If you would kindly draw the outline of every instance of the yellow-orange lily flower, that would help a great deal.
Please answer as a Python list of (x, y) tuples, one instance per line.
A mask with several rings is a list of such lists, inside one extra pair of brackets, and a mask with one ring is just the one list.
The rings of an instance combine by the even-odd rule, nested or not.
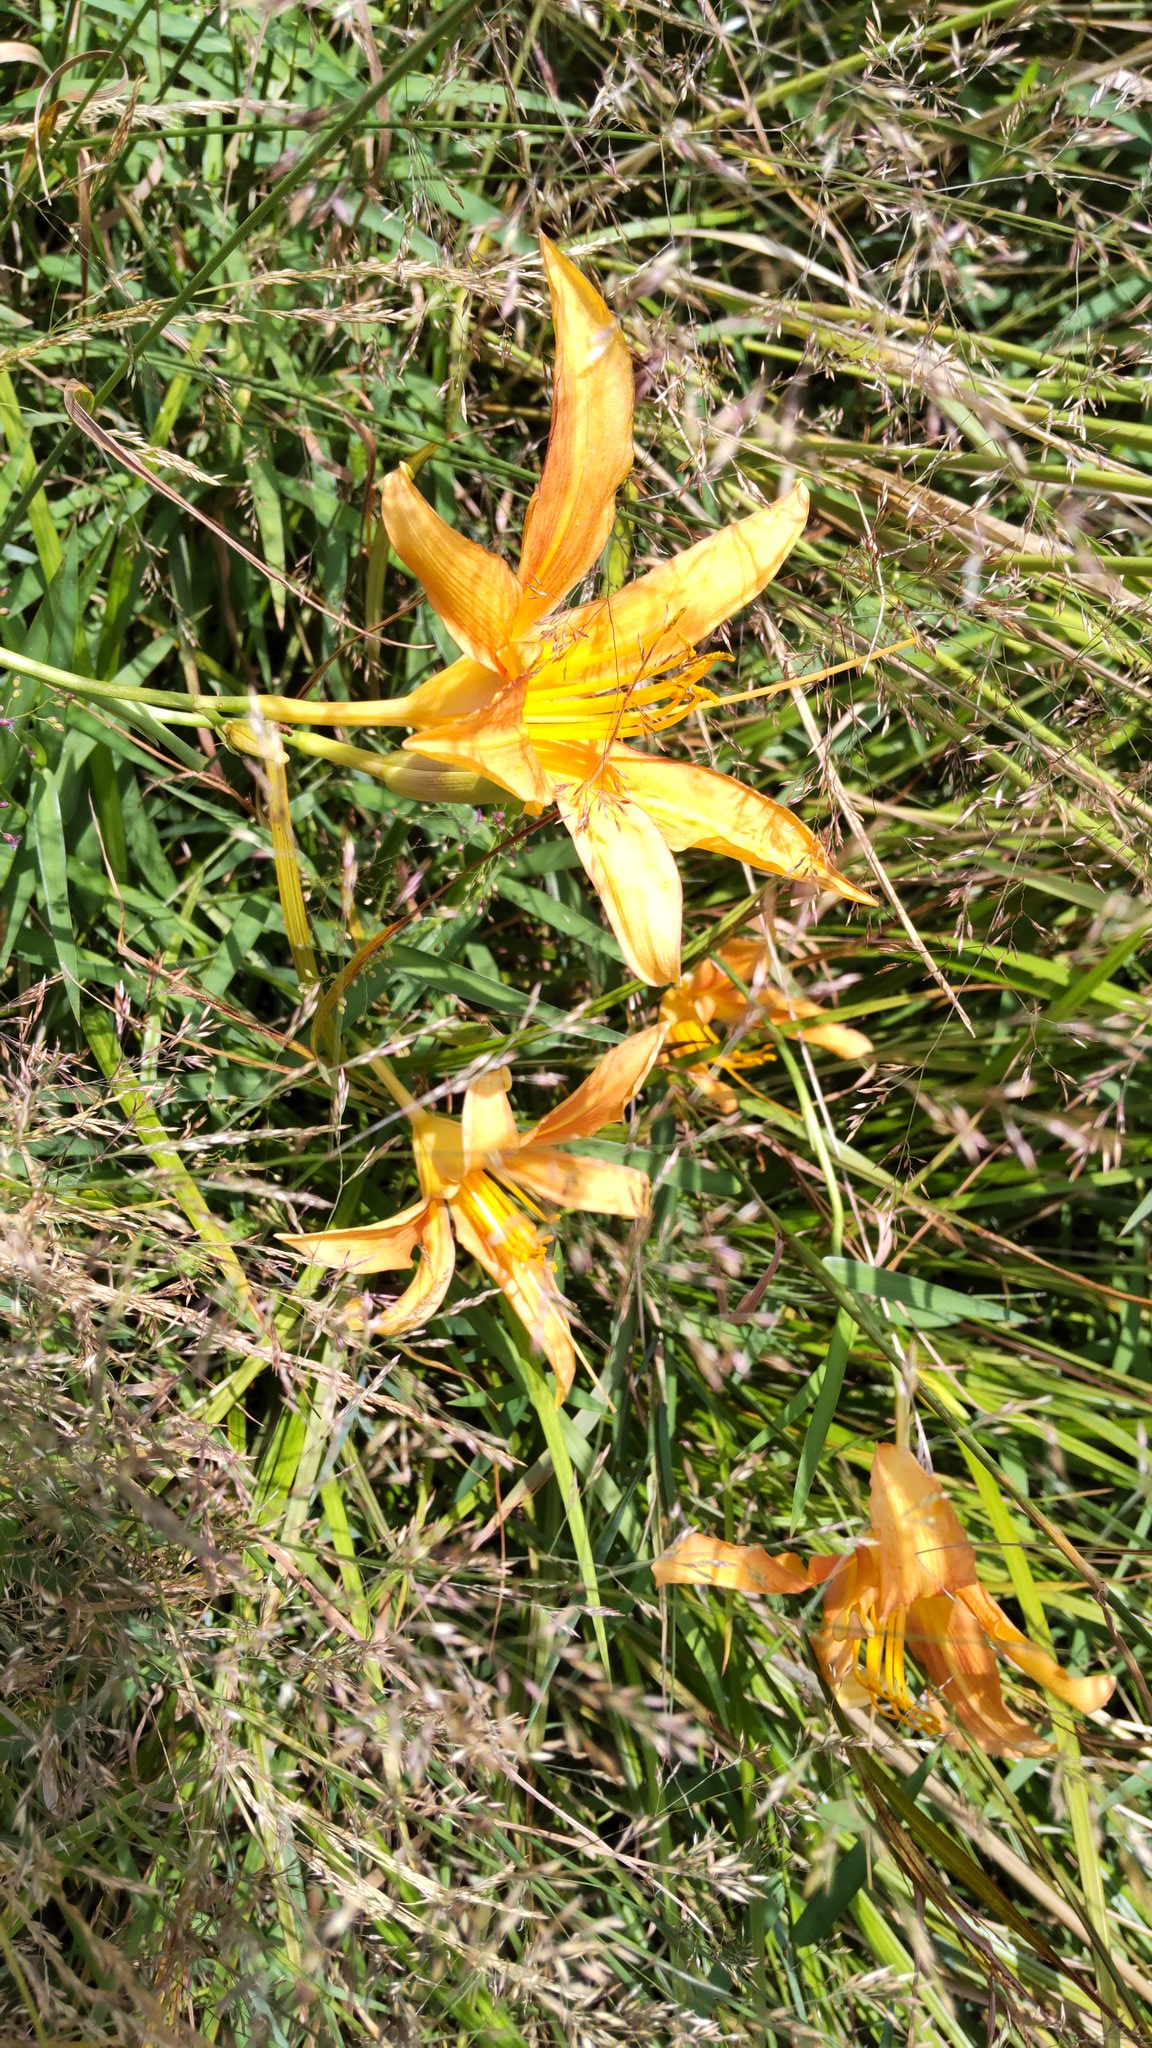
[(731, 856), (769, 874), (812, 880), (860, 902), (873, 900), (837, 873), (816, 837), (790, 811), (710, 768), (652, 758), (625, 743), (673, 725), (709, 697), (699, 684), (713, 657), (698, 655), (699, 644), (756, 596), (776, 573), (804, 528), (809, 500), (804, 485), (700, 542), (609, 596), (550, 619), (555, 607), (595, 564), (613, 527), (616, 491), (632, 466), (632, 370), (622, 331), (597, 291), (553, 244), (540, 238), (557, 336), (552, 422), (542, 479), (528, 507), (518, 570), (449, 526), (424, 499), (404, 463), (385, 478), (382, 514), (392, 547), (423, 589), (464, 656), (407, 696), (389, 701), (386, 716), (417, 728), (403, 746), (421, 758), (475, 771), (537, 810), (556, 803), (634, 974), (658, 986), (679, 976), (682, 894), (674, 854), (694, 846)]
[(624, 1164), (583, 1157), (559, 1149), (618, 1120), (646, 1077), (659, 1049), (660, 1031), (654, 1026), (614, 1046), (577, 1090), (528, 1130), (518, 1130), (507, 1097), (509, 1069), (491, 1069), (467, 1087), (461, 1120), (415, 1109), (409, 1110), (420, 1200), (380, 1223), (308, 1234), (284, 1234), (283, 1240), (317, 1264), (359, 1275), (406, 1269), (419, 1249), (420, 1265), (406, 1290), (373, 1323), (378, 1334), (395, 1335), (421, 1327), (442, 1305), (455, 1270), (454, 1238), (494, 1280), (554, 1371), (559, 1399), (566, 1397), (575, 1374), (576, 1352), (568, 1315), (547, 1250), (548, 1236), (539, 1229), (540, 1204), (632, 1218), (646, 1214), (651, 1190), (647, 1174)]
[[(1092, 1713), (1109, 1701), (1115, 1682), (1106, 1675), (1071, 1676), (1020, 1631), (980, 1584), (973, 1550), (940, 1484), (906, 1450), (884, 1444), (875, 1451), (871, 1480), (871, 1525), (844, 1556), (812, 1558), (806, 1566), (792, 1553), (773, 1558), (760, 1547), (730, 1544), (695, 1533), (681, 1540), (652, 1565), (656, 1584), (708, 1584), (747, 1593), (804, 1593), (824, 1583), (824, 1621), (813, 1642), (819, 1661), (837, 1698), (848, 1706), (871, 1706), (925, 1732), (948, 1727), (950, 1712), (989, 1754), (1040, 1755), (1052, 1750), (1004, 1701), (994, 1650), (998, 1650), (1030, 1678), (1081, 1712)], [(912, 1698), (905, 1659), (908, 1651), (922, 1668), (932, 1689), (918, 1704)]]
[(730, 1029), (744, 1024), (753, 1032), (759, 1020), (786, 1027), (797, 1019), (818, 1019), (800, 1030), (797, 1036), (844, 1059), (866, 1059), (874, 1048), (866, 1034), (842, 1024), (810, 1000), (788, 995), (766, 978), (770, 954), (765, 940), (739, 937), (725, 943), (661, 998), (659, 1017), (666, 1033), (662, 1060), (677, 1063), (694, 1054), (708, 1055), (707, 1063), (693, 1064), (685, 1070), (697, 1089), (712, 1100), (723, 1115), (738, 1108), (737, 1095), (722, 1075), (773, 1058), (770, 1048), (754, 1045), (719, 1054), (721, 1039), (714, 1026)]

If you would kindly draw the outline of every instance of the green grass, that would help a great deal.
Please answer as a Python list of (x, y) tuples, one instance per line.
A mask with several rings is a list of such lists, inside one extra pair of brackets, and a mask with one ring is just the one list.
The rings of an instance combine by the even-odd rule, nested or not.
[[(1151, 615), (1147, 23), (1134, 6), (851, 9), (455, 8), (441, 38), (428, 11), (152, 8), (79, 0), (6, 15), (0, 330), (0, 643), (23, 664), (0, 679), (3, 1295), (0, 1702), (0, 2041), (17, 2044), (633, 2043), (1139, 2041), (1152, 2011), (1147, 1784), (1150, 1121), (1148, 644)], [(557, 822), (399, 800), (371, 777), (289, 745), (287, 771), (309, 928), (285, 930), (263, 782), (214, 725), (213, 696), (397, 693), (436, 662), (438, 628), (376, 534), (381, 470), (434, 442), (421, 484), (464, 532), (513, 540), (543, 452), (551, 343), (533, 237), (542, 226), (579, 254), (619, 310), (640, 372), (637, 451), (608, 573), (671, 551), (800, 473), (814, 516), (777, 586), (734, 626), (725, 688), (751, 689), (911, 637), (904, 652), (671, 736), (801, 810), (863, 877), (865, 836), (885, 881), (873, 914), (763, 892), (783, 970), (874, 1038), (870, 1070), (787, 1049), (725, 1124), (682, 1082), (650, 1082), (626, 1137), (658, 1183), (650, 1228), (566, 1217), (558, 1243), (590, 1365), (560, 1418), (514, 1327), (463, 1260), (449, 1311), (411, 1340), (365, 1340), (341, 1283), (306, 1284), (275, 1233), (384, 1215), (412, 1196), (409, 1144), (367, 1057), (382, 1050), (432, 1088), (507, 1047), (528, 1116), (655, 1006), (625, 973)], [(650, 1560), (687, 1525), (776, 1548), (834, 1550), (863, 1526), (870, 1448), (901, 1426), (944, 1475), (994, 1592), (1074, 1666), (1116, 1672), (1114, 1705), (1043, 1760), (1012, 1764), (846, 1720), (817, 1683), (803, 1606), (652, 1587)], [(685, 856), (686, 928), (698, 958), (757, 901), (730, 863)], [(337, 1071), (310, 1050), (315, 991), (401, 914), (408, 920), (348, 991)], [(884, 1268), (883, 1293), (860, 1299), (832, 1257)], [(132, 691), (196, 693), (205, 707), (174, 718)], [(104, 695), (53, 684), (45, 669), (104, 682)]]

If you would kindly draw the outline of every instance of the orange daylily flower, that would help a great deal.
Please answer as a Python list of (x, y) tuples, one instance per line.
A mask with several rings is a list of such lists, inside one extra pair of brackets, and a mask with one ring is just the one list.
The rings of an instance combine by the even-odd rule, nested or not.
[(666, 1064), (698, 1053), (707, 1059), (685, 1070), (697, 1089), (712, 1100), (723, 1115), (738, 1108), (738, 1096), (722, 1075), (773, 1058), (772, 1049), (754, 1045), (720, 1053), (721, 1038), (713, 1027), (719, 1025), (728, 1030), (744, 1025), (753, 1032), (759, 1019), (785, 1027), (799, 1019), (817, 1019), (796, 1034), (802, 1039), (846, 1059), (866, 1059), (874, 1048), (866, 1034), (840, 1023), (811, 1000), (790, 996), (766, 979), (770, 951), (762, 938), (733, 938), (662, 996), (659, 1017), (666, 1033), (662, 1059)]
[(420, 1200), (380, 1223), (306, 1234), (283, 1234), (283, 1240), (317, 1264), (359, 1275), (406, 1269), (418, 1249), (421, 1262), (405, 1291), (373, 1321), (379, 1335), (397, 1335), (423, 1326), (443, 1304), (455, 1269), (455, 1239), (495, 1281), (554, 1371), (559, 1399), (566, 1397), (574, 1378), (577, 1355), (567, 1311), (547, 1249), (548, 1237), (538, 1226), (542, 1205), (635, 1218), (647, 1213), (651, 1191), (647, 1174), (621, 1163), (583, 1157), (559, 1149), (616, 1121), (643, 1084), (659, 1049), (659, 1029), (651, 1026), (610, 1050), (579, 1088), (528, 1130), (518, 1130), (507, 1097), (509, 1069), (487, 1071), (466, 1089), (461, 1120), (411, 1108), (410, 1114)]
[(566, 256), (541, 237), (557, 341), (550, 439), (541, 481), (528, 506), (518, 570), (449, 526), (423, 497), (404, 463), (384, 478), (382, 516), (394, 551), (414, 576), (464, 655), (440, 674), (374, 713), (416, 728), (403, 746), (417, 757), (473, 771), (521, 799), (532, 812), (556, 803), (634, 974), (657, 986), (679, 976), (683, 895), (674, 855), (692, 846), (719, 852), (770, 874), (815, 881), (863, 904), (873, 899), (839, 875), (816, 837), (792, 813), (729, 777), (695, 765), (651, 758), (625, 742), (660, 732), (711, 699), (700, 683), (714, 658), (696, 652), (705, 639), (758, 595), (780, 567), (804, 528), (809, 501), (803, 485), (662, 563), (615, 594), (551, 617), (557, 605), (597, 562), (613, 527), (616, 492), (632, 466), (632, 371), (625, 338), (603, 299)]
[[(729, 1544), (697, 1533), (686, 1537), (653, 1563), (655, 1583), (712, 1585), (751, 1594), (808, 1592), (824, 1584), (824, 1622), (813, 1640), (817, 1657), (837, 1699), (849, 1706), (870, 1706), (926, 1733), (949, 1727), (950, 1712), (989, 1754), (1041, 1755), (1053, 1748), (1005, 1705), (994, 1650), (1047, 1690), (1082, 1713), (1094, 1713), (1110, 1699), (1115, 1681), (1106, 1675), (1072, 1676), (1020, 1631), (979, 1582), (974, 1552), (938, 1480), (926, 1472), (907, 1450), (883, 1444), (875, 1452), (871, 1480), (871, 1525), (848, 1552), (838, 1557), (814, 1557), (805, 1565), (792, 1553), (773, 1558), (760, 1547)], [(905, 1659), (910, 1651), (932, 1687), (919, 1704), (912, 1699)]]

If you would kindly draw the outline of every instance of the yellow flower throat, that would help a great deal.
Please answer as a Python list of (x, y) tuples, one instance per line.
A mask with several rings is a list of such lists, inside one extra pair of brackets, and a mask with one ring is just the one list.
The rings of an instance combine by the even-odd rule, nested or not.
[(461, 1209), (475, 1230), (500, 1257), (513, 1264), (530, 1263), (545, 1257), (545, 1243), (533, 1222), (490, 1174), (481, 1170), (468, 1174), (452, 1198), (453, 1204)]

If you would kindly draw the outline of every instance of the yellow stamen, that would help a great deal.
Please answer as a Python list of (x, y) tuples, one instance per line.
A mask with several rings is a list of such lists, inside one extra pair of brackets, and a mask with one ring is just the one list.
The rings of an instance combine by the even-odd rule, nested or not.
[(714, 697), (712, 701), (716, 708), (725, 707), (779, 694), (789, 690), (827, 679), (916, 645), (915, 637), (908, 637), (896, 643), (862, 654), (857, 655), (837, 664), (743, 692), (721, 697)]
[(525, 720), (531, 730), (554, 730), (571, 740), (591, 739), (604, 743), (660, 733), (683, 721), (697, 708), (714, 703), (714, 693), (700, 687), (701, 679), (722, 656), (714, 654), (699, 656), (689, 647), (646, 668), (641, 664), (630, 679), (605, 683), (602, 670), (591, 676), (581, 673), (577, 642), (569, 658), (546, 651), (534, 669), (526, 673)]
[(897, 1609), (877, 1627), (874, 1617), (862, 1613), (859, 1618), (865, 1630), (863, 1668), (860, 1657), (861, 1644), (856, 1645), (856, 1678), (871, 1698), (876, 1710), (912, 1730), (924, 1733), (935, 1733), (938, 1723), (930, 1711), (917, 1705), (910, 1692), (905, 1665), (906, 1613)]
[(666, 1043), (665, 1059), (698, 1055), (717, 1047), (719, 1042), (714, 1033), (704, 1023), (684, 1018), (676, 1022), (670, 1029)]
[(534, 1224), (491, 1175), (481, 1170), (467, 1176), (451, 1200), (462, 1209), (478, 1233), (485, 1238), (494, 1251), (498, 1250), (508, 1259), (516, 1263), (540, 1260), (545, 1256), (545, 1244)]
[[(900, 1695), (904, 1691), (901, 1647), (896, 1616), (885, 1630), (883, 1637), (883, 1687), (886, 1698), (897, 1708), (902, 1704)], [(900, 1667), (898, 1676), (896, 1668), (898, 1662)]]
[(675, 1023), (669, 1031), (661, 1063), (679, 1065), (688, 1060), (710, 1052), (716, 1055), (708, 1060), (708, 1065), (728, 1072), (746, 1072), (762, 1064), (773, 1062), (776, 1056), (772, 1049), (758, 1044), (739, 1045), (721, 1053), (721, 1041), (715, 1032), (702, 1022), (685, 1019)]
[(738, 1046), (727, 1052), (717, 1064), (737, 1072), (749, 1070), (761, 1064), (772, 1062), (776, 1058), (773, 1049), (755, 1045), (750, 1045), (745, 1047)]

